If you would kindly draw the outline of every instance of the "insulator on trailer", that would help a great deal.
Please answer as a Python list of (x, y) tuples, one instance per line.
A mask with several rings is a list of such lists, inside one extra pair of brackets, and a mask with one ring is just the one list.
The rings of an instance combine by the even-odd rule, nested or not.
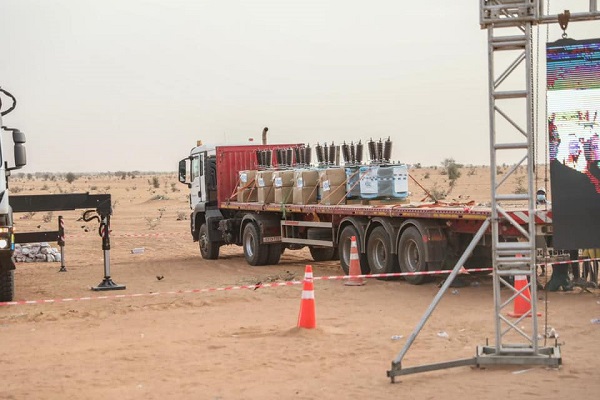
[(388, 139), (385, 141), (384, 146), (383, 161), (387, 163), (389, 163), (391, 158), (392, 148), (392, 142), (389, 136)]
[(328, 161), (330, 165), (331, 165), (335, 164), (336, 160), (336, 147), (332, 141), (330, 148), (329, 146), (329, 156)]
[(355, 146), (352, 141), (350, 145), (350, 162), (351, 164), (355, 164), (356, 162), (356, 150)]
[(372, 162), (376, 160), (376, 147), (375, 143), (372, 138), (371, 138), (368, 143), (369, 160)]
[(376, 160), (377, 162), (381, 162), (383, 158), (383, 143), (381, 139), (381, 137), (378, 142), (376, 144)]
[(339, 146), (335, 146), (335, 164), (336, 166), (340, 166), (340, 146), (338, 145)]
[(294, 147), (293, 151), (294, 151), (295, 160), (295, 164), (296, 166), (300, 164), (301, 164), (300, 150), (302, 150), (298, 147)]
[(329, 162), (329, 147), (326, 142), (325, 142), (323, 146), (323, 160), (325, 164), (328, 164)]
[(344, 143), (342, 145), (342, 153), (343, 159), (345, 163), (349, 163), (351, 162), (350, 155), (350, 151), (349, 146), (344, 140)]
[(270, 150), (263, 150), (263, 164), (265, 168), (269, 168), (271, 163), (271, 162), (270, 158), (271, 154)]
[(282, 149), (276, 149), (276, 155), (277, 167), (280, 168), (281, 168), (283, 163), (282, 156)]
[(294, 149), (290, 148), (286, 150), (287, 154), (287, 164), (290, 169), (293, 165), (293, 150)]
[(358, 144), (356, 146), (356, 164), (361, 164), (363, 160), (363, 145), (361, 141), (359, 140)]
[(306, 165), (305, 164), (305, 147), (303, 146), (299, 148), (298, 149), (297, 157), (298, 156), (297, 164), (299, 164), (302, 166)]
[(311, 164), (312, 154), (310, 145), (307, 145), (305, 149), (305, 162), (306, 166), (310, 166)]
[(319, 164), (323, 163), (323, 148), (318, 142), (316, 146), (315, 145), (315, 149), (317, 160), (317, 161)]
[(282, 168), (287, 168), (288, 163), (287, 160), (287, 151), (284, 149), (281, 150), (282, 164)]
[(258, 169), (262, 169), (264, 166), (263, 160), (263, 156), (261, 150), (256, 150), (256, 158)]
[(266, 168), (272, 168), (272, 149), (271, 151), (270, 149), (265, 151), (265, 156), (266, 164), (265, 162)]

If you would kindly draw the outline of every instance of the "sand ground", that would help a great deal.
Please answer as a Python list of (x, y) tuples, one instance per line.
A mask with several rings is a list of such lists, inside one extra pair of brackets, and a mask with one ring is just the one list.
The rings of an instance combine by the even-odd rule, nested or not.
[[(189, 220), (177, 220), (189, 212), (185, 188), (172, 175), (158, 175), (161, 188), (153, 188), (151, 176), (126, 177), (80, 177), (70, 185), (64, 181), (18, 180), (11, 185), (26, 193), (47, 193), (61, 191), (111, 193), (113, 200), (111, 274), (116, 283), (127, 285), (125, 291), (93, 292), (89, 288), (100, 283), (104, 275), (102, 246), (93, 222), (76, 221), (81, 212), (64, 212), (68, 239), (65, 251), (67, 272), (58, 272), (60, 263), (19, 263), (15, 275), (17, 300), (33, 300), (93, 297), (89, 300), (0, 307), (0, 398), (5, 399), (307, 399), (363, 398), (368, 399), (466, 399), (594, 398), (600, 389), (600, 326), (590, 321), (600, 317), (600, 292), (539, 293), (540, 332), (546, 323), (558, 332), (564, 364), (558, 369), (519, 366), (484, 368), (463, 367), (401, 377), (394, 385), (385, 374), (438, 290), (436, 283), (414, 286), (402, 281), (369, 280), (364, 287), (347, 287), (339, 281), (315, 281), (317, 330), (296, 329), (302, 285), (196, 293), (192, 290), (302, 279), (306, 263), (313, 265), (316, 276), (341, 275), (339, 262), (314, 263), (306, 250), (286, 251), (279, 266), (251, 267), (246, 264), (240, 247), (224, 247), (219, 261), (204, 261), (189, 234)], [(472, 357), (477, 346), (494, 341), (495, 330), (491, 278), (471, 277), (470, 285), (446, 294), (403, 361), (405, 367)], [(482, 168), (469, 176), (466, 168), (449, 197), (486, 201), (488, 175)], [(55, 229), (56, 217), (41, 214), (17, 216), (18, 230)], [(414, 172), (424, 186), (448, 187), (439, 171), (422, 169)], [(144, 248), (143, 254), (132, 254), (132, 248)], [(437, 335), (446, 331), (447, 339)]]

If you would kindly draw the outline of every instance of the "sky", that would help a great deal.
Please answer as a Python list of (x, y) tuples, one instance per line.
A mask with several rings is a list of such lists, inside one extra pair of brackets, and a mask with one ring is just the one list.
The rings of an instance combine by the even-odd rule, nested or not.
[[(402, 2), (395, 0), (362, 1), (358, 0), (100, 0), (0, 0), (0, 86), (17, 97), (17, 109), (3, 119), (4, 126), (17, 127), (27, 135), (28, 164), (21, 172), (176, 171), (178, 161), (187, 156), (197, 140), (214, 144), (246, 143), (252, 137), (260, 143), (262, 128), (269, 127), (269, 143), (336, 143), (392, 137), (394, 161), (437, 166), (448, 157), (462, 164), (489, 165), (489, 140), (487, 32), (479, 27), (479, 2), (472, 0)], [(571, 23), (568, 36), (578, 39), (600, 37), (600, 22)], [(551, 11), (586, 10), (587, 0), (553, 1)], [(556, 24), (548, 29), (548, 38), (556, 41), (562, 32)]]

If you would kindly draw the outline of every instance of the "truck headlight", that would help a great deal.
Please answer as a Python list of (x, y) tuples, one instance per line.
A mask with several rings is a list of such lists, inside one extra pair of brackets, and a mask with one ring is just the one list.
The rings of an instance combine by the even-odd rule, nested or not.
[(9, 244), (8, 240), (4, 238), (0, 238), (0, 249), (6, 249), (9, 245)]

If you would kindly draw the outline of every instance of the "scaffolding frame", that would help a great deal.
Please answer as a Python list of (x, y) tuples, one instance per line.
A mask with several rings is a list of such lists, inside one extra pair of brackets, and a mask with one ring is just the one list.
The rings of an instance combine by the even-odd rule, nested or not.
[[(396, 376), (469, 365), (535, 365), (558, 366), (562, 363), (560, 348), (556, 340), (553, 347), (543, 347), (539, 345), (537, 302), (537, 287), (535, 203), (535, 105), (533, 51), (533, 25), (563, 22), (600, 20), (597, 0), (589, 0), (589, 11), (551, 15), (545, 15), (542, 0), (480, 0), (480, 24), (482, 29), (487, 29), (488, 47), (489, 130), (490, 149), (491, 217), (483, 224), (443, 285), (387, 372), (393, 384)], [(477, 346), (475, 357), (402, 369), (403, 358), (439, 302), (466, 259), (489, 226), (491, 226), (493, 271), (493, 290), (495, 322), (495, 345)], [(503, 192), (503, 184), (523, 165), (527, 170), (527, 193), (519, 194)], [(509, 216), (503, 206), (503, 202), (527, 201), (529, 220), (526, 229)], [(506, 309), (518, 297), (531, 304), (531, 312), (512, 320), (505, 316)], [(507, 151), (515, 151), (521, 156), (520, 161), (500, 176), (497, 172), (499, 155)], [(507, 221), (522, 233), (522, 240), (515, 242), (502, 242), (499, 227), (500, 220)], [(518, 100), (524, 102), (525, 121), (520, 123), (512, 111), (503, 107), (507, 100)], [(523, 87), (505, 89), (507, 79), (520, 72), (524, 73), (519, 82)], [(497, 74), (497, 55), (504, 52), (512, 61)], [(516, 288), (514, 277), (527, 277), (527, 283), (522, 287)], [(502, 288), (507, 288), (512, 295), (503, 301), (500, 294)], [(506, 133), (516, 136), (518, 140), (506, 141)], [(503, 120), (506, 124), (503, 128), (498, 122)], [(520, 328), (527, 323), (530, 329)], [(528, 289), (530, 298), (524, 295)]]

